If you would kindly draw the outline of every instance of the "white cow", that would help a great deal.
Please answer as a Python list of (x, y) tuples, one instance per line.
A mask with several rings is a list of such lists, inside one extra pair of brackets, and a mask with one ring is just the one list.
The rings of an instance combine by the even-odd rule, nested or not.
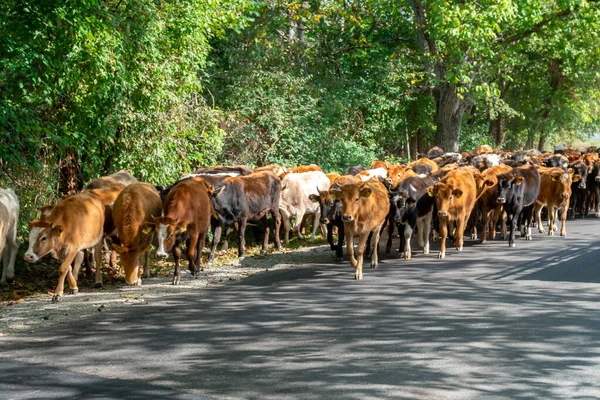
[(302, 239), (305, 237), (301, 233), (301, 225), (305, 215), (314, 215), (313, 225), (313, 229), (309, 240), (314, 240), (314, 236), (319, 225), (320, 213), (320, 207), (318, 202), (313, 202), (308, 198), (312, 194), (318, 195), (319, 191), (325, 191), (329, 190), (330, 182), (326, 175), (320, 171), (312, 171), (301, 173), (289, 173), (282, 179), (280, 204), (279, 207), (285, 232), (285, 243), (289, 244), (289, 234), (292, 216), (296, 218), (292, 228), (296, 230), (299, 238)]
[(380, 168), (370, 169), (361, 172), (357, 175), (363, 182), (367, 181), (374, 177), (375, 177), (381, 182), (382, 182), (387, 178), (388, 172), (385, 168), (379, 167)]
[(3, 267), (2, 276), (0, 282), (0, 286), (7, 285), (7, 279), (14, 279), (14, 266), (19, 246), (17, 240), (17, 229), (19, 214), (19, 202), (15, 192), (11, 189), (0, 189), (0, 253), (3, 259)]

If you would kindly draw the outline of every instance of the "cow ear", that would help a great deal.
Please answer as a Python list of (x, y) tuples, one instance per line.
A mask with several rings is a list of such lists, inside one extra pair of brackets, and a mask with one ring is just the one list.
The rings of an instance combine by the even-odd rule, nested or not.
[(524, 177), (517, 177), (516, 179), (515, 177), (514, 183), (517, 185), (521, 185), (524, 179)]
[(124, 252), (125, 252), (126, 248), (124, 246), (113, 243), (112, 246), (112, 248), (116, 253), (121, 254)]
[(183, 233), (187, 231), (187, 225), (185, 221), (181, 221), (177, 226), (177, 230), (178, 229), (180, 233)]
[(64, 231), (64, 230), (63, 226), (59, 225), (55, 225), (57, 226), (53, 226), (51, 231), (54, 236), (59, 237)]
[(560, 177), (560, 174), (558, 173), (553, 173), (552, 176), (552, 181), (558, 181)]
[(494, 184), (494, 182), (492, 180), (488, 179), (485, 181), (484, 181), (483, 185), (486, 186), (493, 186)]
[(319, 195), (311, 194), (310, 193), (309, 198), (313, 203), (315, 203), (319, 202), (320, 198)]
[(147, 221), (142, 224), (141, 229), (140, 229), (143, 234), (147, 235), (152, 232), (151, 231), (155, 229), (155, 223), (148, 221)]
[(368, 198), (372, 193), (372, 189), (370, 188), (363, 188), (360, 192), (360, 196), (363, 197)]
[(433, 186), (427, 188), (427, 193), (430, 197), (434, 197), (435, 191), (435, 187)]
[(457, 199), (461, 199), (459, 198), (463, 195), (463, 191), (460, 189), (454, 189), (452, 193)]
[(573, 182), (577, 182), (581, 180), (581, 176), (578, 174), (574, 174), (573, 177)]
[(567, 172), (570, 174), (573, 174), (574, 172), (573, 168), (568, 168)]

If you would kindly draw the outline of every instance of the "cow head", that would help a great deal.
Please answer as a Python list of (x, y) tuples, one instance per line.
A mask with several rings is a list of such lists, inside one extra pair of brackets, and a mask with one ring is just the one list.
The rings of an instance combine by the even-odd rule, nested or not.
[(522, 184), (524, 180), (523, 176), (515, 177), (512, 173), (503, 174), (497, 175), (498, 185), (498, 195), (497, 202), (500, 204), (504, 204), (507, 200), (511, 198), (514, 190)]
[(588, 168), (586, 164), (582, 161), (578, 161), (571, 165), (573, 166), (568, 170), (573, 173), (572, 179), (573, 183), (577, 183), (577, 188), (582, 189), (586, 189), (586, 185), (588, 172)]
[(113, 250), (117, 252), (120, 256), (120, 262), (125, 274), (125, 279), (127, 284), (133, 286), (140, 286), (141, 284), (139, 265), (140, 265), (142, 255), (150, 250), (152, 240), (154, 236), (154, 226), (152, 222), (145, 222), (140, 225), (135, 241), (130, 245), (119, 245), (113, 244)]
[(427, 190), (428, 195), (434, 197), (438, 211), (438, 217), (444, 218), (449, 216), (449, 212), (451, 207), (454, 202), (462, 197), (463, 192), (460, 188), (456, 188), (452, 185), (440, 182), (429, 188)]
[(43, 218), (42, 219), (38, 219), (31, 222), (30, 227), (29, 246), (24, 256), (24, 260), (29, 263), (34, 263), (47, 254), (51, 252), (54, 248), (59, 246), (65, 234), (64, 229), (61, 225), (54, 225)]
[(387, 176), (384, 183), (389, 190), (395, 190), (402, 179), (405, 173), (405, 166), (395, 165), (389, 168)]
[(166, 217), (160, 217), (158, 218), (154, 218), (152, 222), (154, 223), (157, 234), (158, 247), (156, 253), (156, 257), (160, 259), (166, 259), (168, 256), (168, 252), (172, 249), (176, 242), (177, 236), (185, 232), (187, 228), (187, 223), (184, 221), (180, 221), (178, 217), (174, 218)]
[(310, 194), (309, 199), (313, 202), (319, 203), (321, 211), (320, 223), (324, 224), (328, 224), (334, 220), (336, 212), (337, 205), (339, 205), (339, 201), (337, 201), (332, 197), (328, 191), (319, 191), (318, 194)]
[(341, 201), (342, 205), (342, 220), (345, 222), (351, 222), (355, 220), (360, 207), (361, 200), (370, 197), (372, 193), (372, 189), (367, 186), (368, 182), (358, 184), (347, 184), (338, 189), (338, 188), (330, 189), (330, 198)]
[(555, 189), (557, 194), (560, 193), (560, 197), (566, 200), (572, 195), (571, 186), (573, 178), (573, 171), (571, 170), (567, 172), (559, 171), (555, 170), (550, 174), (552, 182), (555, 184)]

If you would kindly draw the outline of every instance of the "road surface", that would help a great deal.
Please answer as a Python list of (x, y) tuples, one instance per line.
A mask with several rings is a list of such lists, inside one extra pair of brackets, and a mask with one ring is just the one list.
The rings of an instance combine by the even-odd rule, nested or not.
[(590, 219), (568, 223), (568, 238), (535, 234), (532, 243), (519, 239), (514, 250), (500, 240), (481, 245), (469, 240), (461, 254), (451, 247), (445, 260), (418, 254), (409, 262), (388, 255), (377, 270), (365, 269), (363, 282), (353, 281), (353, 270), (348, 263), (336, 264), (334, 253), (323, 247), (322, 263), (305, 265), (299, 256), (295, 268), (262, 274), (222, 288), (197, 290), (149, 304), (113, 310), (87, 319), (0, 339), (0, 398), (29, 399), (126, 399), (383, 399), (600, 399), (600, 220)]

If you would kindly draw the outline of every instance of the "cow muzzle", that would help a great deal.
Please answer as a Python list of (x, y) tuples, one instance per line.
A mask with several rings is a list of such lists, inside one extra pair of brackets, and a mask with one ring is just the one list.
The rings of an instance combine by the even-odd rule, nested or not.
[(579, 185), (578, 188), (581, 189), (586, 189), (586, 185), (585, 182), (582, 181)]
[(38, 259), (37, 255), (36, 255), (33, 253), (25, 253), (24, 258), (25, 261), (29, 263), (35, 263)]
[(500, 204), (504, 204), (506, 203), (506, 199), (505, 198), (499, 197), (497, 200), (498, 203)]
[(448, 216), (448, 212), (446, 211), (438, 211), (438, 216), (441, 217), (446, 217)]
[(329, 222), (330, 222), (328, 218), (320, 218), (320, 223), (323, 224), (329, 224)]
[(345, 222), (350, 222), (354, 220), (354, 217), (350, 215), (343, 215), (342, 220)]
[(569, 194), (565, 193), (564, 193), (560, 195), (562, 196), (561, 197), (564, 199), (565, 199), (569, 198)]
[(168, 254), (164, 252), (157, 252), (156, 254), (156, 258), (163, 260), (168, 258)]

